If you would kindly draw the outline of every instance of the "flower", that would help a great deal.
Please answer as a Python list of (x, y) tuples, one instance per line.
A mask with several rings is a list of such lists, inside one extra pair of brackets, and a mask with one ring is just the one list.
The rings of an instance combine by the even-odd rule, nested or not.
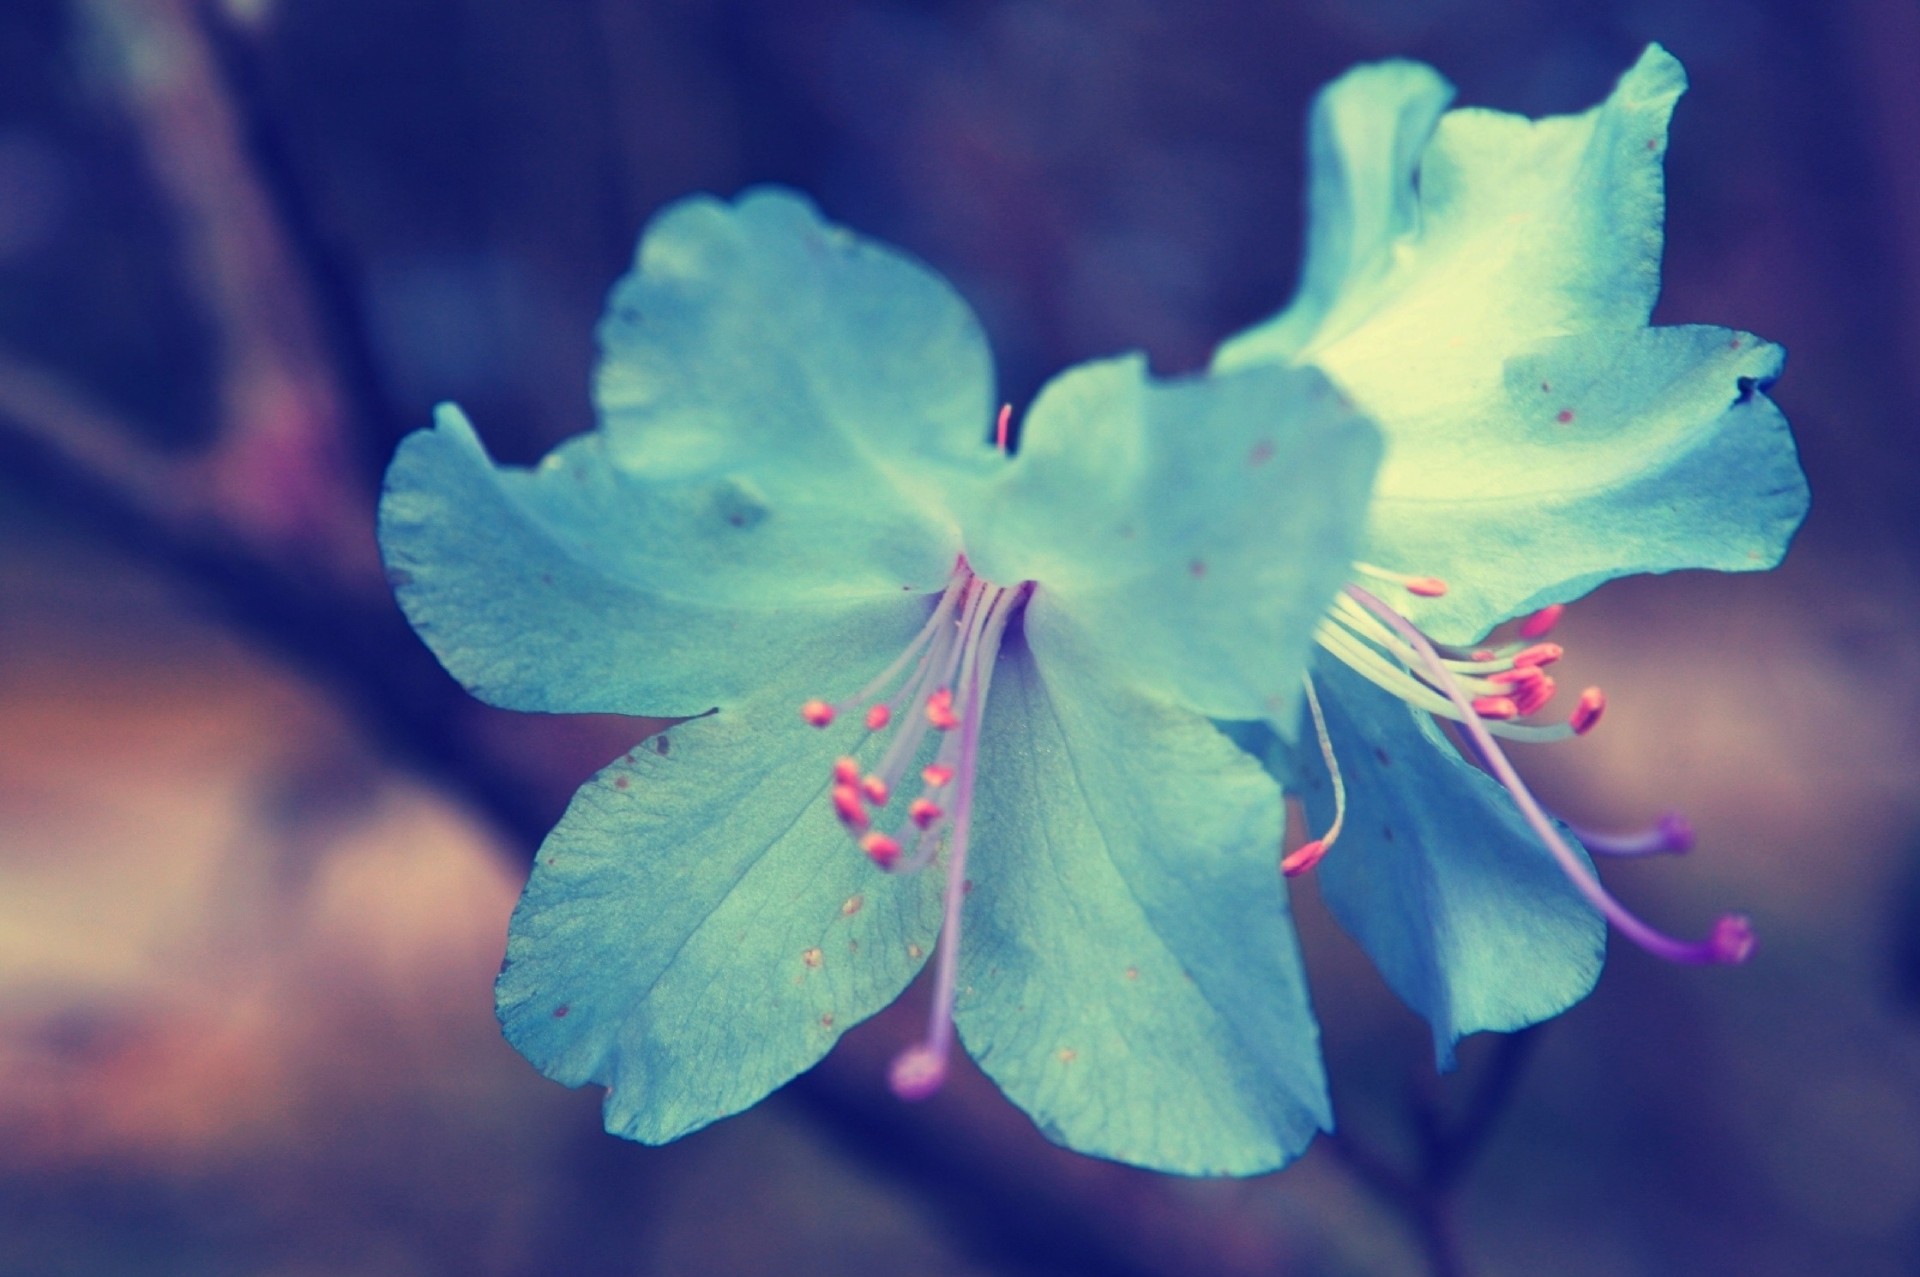
[[(1214, 367), (1311, 366), (1326, 372), (1381, 428), (1388, 441), (1354, 582), (1321, 629), (1316, 727), (1292, 747), (1269, 736), (1253, 742), (1322, 827), (1344, 830), (1317, 869), (1327, 902), (1405, 1000), (1430, 1020), (1441, 1064), (1464, 1033), (1518, 1027), (1556, 1014), (1588, 991), (1601, 967), (1605, 916), (1643, 947), (1681, 961), (1740, 961), (1752, 948), (1744, 919), (1723, 917), (1704, 941), (1688, 945), (1653, 930), (1607, 896), (1571, 839), (1554, 828), (1504, 762), (1492, 738), (1555, 739), (1590, 728), (1605, 700), (1589, 688), (1565, 724), (1519, 723), (1551, 699), (1553, 645), (1539, 645), (1566, 602), (1612, 576), (1696, 567), (1745, 572), (1775, 565), (1807, 509), (1808, 494), (1785, 421), (1763, 392), (1781, 369), (1780, 349), (1748, 334), (1706, 326), (1648, 327), (1658, 285), (1667, 122), (1686, 79), (1673, 56), (1652, 45), (1601, 105), (1581, 115), (1534, 120), (1478, 109), (1445, 111), (1452, 88), (1427, 66), (1394, 61), (1355, 69), (1321, 93), (1310, 121), (1310, 229), (1301, 291), (1283, 312), (1224, 344)], [(1589, 850), (1625, 854), (1688, 848), (1686, 825), (1671, 817), (1639, 838), (1581, 834)], [(1428, 715), (1455, 719), (1500, 782), (1462, 761)], [(1519, 642), (1476, 651), (1495, 622), (1526, 615)], [(1414, 649), (1411, 623), (1434, 638), (1442, 668)]]
[[(1534, 1023), (1580, 998), (1598, 975), (1607, 919), (1656, 950), (1715, 961), (1743, 956), (1751, 937), (1731, 918), (1698, 947), (1668, 940), (1620, 908), (1506, 764), (1493, 736), (1568, 736), (1593, 725), (1603, 702), (1583, 693), (1566, 724), (1524, 723), (1553, 697), (1546, 634), (1564, 601), (1623, 572), (1770, 566), (1805, 510), (1805, 491), (1782, 420), (1761, 391), (1780, 366), (1776, 348), (1724, 329), (1648, 327), (1660, 244), (1660, 156), (1679, 67), (1653, 48), (1594, 112), (1544, 121), (1445, 108), (1447, 85), (1414, 63), (1365, 66), (1323, 92), (1313, 113), (1309, 248), (1301, 295), (1276, 317), (1227, 343), (1207, 376), (1157, 381), (1136, 356), (1076, 367), (1047, 385), (1018, 426), (994, 405), (986, 345), (965, 305), (925, 268), (827, 224), (799, 197), (773, 190), (676, 204), (652, 223), (600, 329), (599, 426), (528, 471), (493, 465), (457, 408), (404, 442), (389, 473), (380, 536), (399, 599), (423, 639), (476, 695), (511, 708), (687, 717), (589, 781), (543, 846), (511, 928), (497, 1006), (511, 1042), (554, 1079), (606, 1085), (609, 1130), (659, 1143), (746, 1107), (811, 1064), (934, 960), (933, 1018), (889, 1079), (909, 1099), (939, 1087), (954, 1036), (1051, 1138), (1085, 1152), (1184, 1173), (1251, 1173), (1284, 1164), (1332, 1117), (1277, 858), (1284, 782), (1326, 832), (1284, 865), (1317, 870), (1333, 910), (1432, 1029), (1443, 1065), (1463, 1033)], [(1593, 850), (1675, 849), (1683, 825), (1637, 839), (1584, 838)], [(1461, 760), (1428, 715), (1454, 717), (1495, 779)], [(1494, 623), (1521, 615), (1524, 642), (1476, 646)]]
[(816, 1061), (845, 1029), (889, 1003), (934, 953), (935, 1004), (926, 1039), (895, 1062), (893, 1089), (911, 1098), (937, 1087), (955, 1028), (983, 1069), (1056, 1140), (1086, 1152), (1185, 1173), (1250, 1173), (1285, 1163), (1331, 1121), (1314, 1025), (1275, 861), (1284, 823), (1280, 787), (1208, 720), (1295, 719), (1312, 633), (1352, 562), (1379, 449), (1377, 433), (1315, 370), (1273, 366), (1162, 382), (1136, 356), (1080, 366), (1045, 386), (1018, 428), (995, 410), (986, 344), (965, 305), (924, 267), (826, 224), (800, 197), (763, 189), (729, 204), (700, 197), (672, 206), (651, 224), (602, 324), (598, 431), (565, 443), (532, 471), (493, 465), (456, 408), (403, 442), (387, 478), (380, 539), (404, 611), (444, 664), (479, 697), (514, 709), (695, 716), (608, 767), (582, 788), (544, 845), (512, 923), (497, 1005), (510, 1041), (554, 1079), (605, 1084), (610, 1131), (664, 1142), (749, 1105)]

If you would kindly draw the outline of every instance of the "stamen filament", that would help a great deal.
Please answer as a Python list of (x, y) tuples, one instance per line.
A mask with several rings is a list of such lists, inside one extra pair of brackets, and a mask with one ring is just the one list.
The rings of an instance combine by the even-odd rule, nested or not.
[(1412, 645), (1459, 712), (1457, 718), (1491, 771), (1512, 796), (1524, 819), (1558, 862), (1571, 883), (1615, 927), (1648, 952), (1678, 962), (1696, 964), (1731, 964), (1745, 961), (1752, 953), (1754, 939), (1749, 921), (1739, 914), (1722, 915), (1706, 940), (1690, 943), (1671, 937), (1650, 926), (1620, 904), (1591, 873), (1581, 857), (1567, 845), (1512, 766), (1430, 642), (1419, 630), (1385, 603), (1360, 587), (1349, 585), (1346, 592)]
[[(1361, 676), (1415, 708), (1437, 716), (1459, 721), (1463, 713), (1450, 700), (1432, 690), (1429, 685), (1390, 663), (1348, 631), (1323, 621), (1316, 629), (1316, 639), (1322, 646)], [(1565, 740), (1575, 735), (1566, 723), (1536, 724), (1493, 722), (1485, 725), (1493, 734), (1509, 739), (1535, 743)], [(1416, 651), (1409, 652), (1415, 663), (1424, 663)]]
[(1432, 598), (1444, 596), (1448, 590), (1447, 582), (1437, 577), (1405, 574), (1362, 562), (1354, 562), (1353, 567), (1361, 573), (1397, 584), (1416, 596)]
[(1310, 675), (1303, 675), (1302, 680), (1318, 744), (1330, 777), (1335, 803), (1335, 814), (1328, 831), (1320, 838), (1309, 841), (1283, 857), (1280, 866), (1283, 875), (1290, 878), (1300, 876), (1316, 866), (1337, 839), (1343, 827), (1346, 805), (1344, 784), (1321, 707)]
[(901, 1053), (890, 1066), (889, 1086), (901, 1099), (918, 1100), (932, 1095), (944, 1083), (953, 1035), (952, 1012), (956, 989), (971, 817), (980, 724), (997, 659), (999, 645), (1020, 594), (1017, 590), (993, 591), (978, 642), (971, 646), (969, 668), (964, 672), (959, 740), (956, 800), (952, 816), (942, 926), (936, 946), (934, 993), (925, 1040)]

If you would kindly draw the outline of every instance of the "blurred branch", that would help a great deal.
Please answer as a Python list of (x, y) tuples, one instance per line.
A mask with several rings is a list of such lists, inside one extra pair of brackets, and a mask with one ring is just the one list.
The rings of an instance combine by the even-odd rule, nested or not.
[[(20, 493), (181, 586), (233, 628), (322, 686), (396, 759), (440, 784), (496, 826), (517, 848), (537, 845), (548, 819), (523, 782), (473, 743), (474, 703), (436, 665), (388, 599), (358, 596), (329, 582), (317, 565), (286, 550), (264, 548), (232, 525), (208, 483), (204, 463), (176, 461), (138, 443), (142, 432), (4, 352), (0, 352), (0, 472)], [(370, 528), (371, 513), (360, 509), (355, 516)]]
[(256, 41), (220, 0), (190, 0), (192, 17), (236, 122), (238, 142), (264, 199), (278, 223), (289, 267), (300, 276), (317, 331), (336, 371), (348, 415), (361, 428), (351, 432), (359, 472), (371, 480), (382, 473), (396, 443), (410, 428), (398, 409), (366, 322), (367, 308), (349, 252), (327, 229), (265, 89)]
[(369, 407), (346, 401), (311, 288), (279, 209), (245, 147), (241, 117), (220, 84), (212, 49), (194, 20), (193, 0), (76, 0), (76, 7), (104, 51), (158, 187), (174, 208), (195, 282), (217, 334), (221, 418), (216, 445), (202, 462), (210, 488), (231, 523), (246, 526), (255, 541), (314, 545), (323, 571), (377, 582), (378, 564), (359, 518), (374, 483), (347, 467), (348, 439), (373, 422), (358, 419)]
[(1456, 1118), (1447, 1123), (1432, 1096), (1416, 1100), (1410, 1117), (1419, 1148), (1418, 1164), (1412, 1171), (1402, 1170), (1343, 1130), (1327, 1137), (1332, 1150), (1357, 1181), (1402, 1217), (1419, 1242), (1433, 1277), (1465, 1277), (1453, 1213), (1453, 1198), (1513, 1098), (1542, 1026), (1536, 1026), (1497, 1037), (1491, 1058), (1479, 1073)]

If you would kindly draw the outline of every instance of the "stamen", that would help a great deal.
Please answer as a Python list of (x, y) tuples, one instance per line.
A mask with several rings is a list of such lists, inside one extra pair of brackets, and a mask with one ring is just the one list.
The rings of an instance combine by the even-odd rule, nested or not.
[[(1028, 595), (1029, 586), (998, 587), (974, 576), (963, 555), (926, 623), (897, 659), (863, 690), (836, 706), (812, 699), (801, 708), (805, 720), (818, 726), (831, 725), (836, 715), (864, 705), (863, 721), (869, 732), (894, 732), (878, 764), (864, 774), (856, 757), (844, 755), (833, 763), (829, 793), (834, 812), (858, 847), (879, 869), (907, 874), (927, 867), (945, 850), (947, 858), (944, 910), (936, 953), (933, 1010), (924, 1040), (898, 1057), (890, 1072), (890, 1085), (904, 1099), (926, 1098), (944, 1081), (953, 1034), (952, 1016), (961, 932), (960, 914), (968, 888), (965, 872), (981, 718), (1005, 629)], [(905, 818), (891, 831), (873, 827), (909, 769), (926, 751), (930, 740), (938, 742), (918, 774), (925, 788), (906, 805)], [(997, 431), (1004, 444), (1009, 430), (1010, 409), (1002, 412)], [(933, 798), (958, 780), (950, 805)]]
[(1290, 878), (1301, 876), (1315, 867), (1325, 855), (1328, 848), (1327, 839), (1310, 840), (1282, 858), (1280, 865), (1283, 876)]
[(1447, 593), (1449, 587), (1443, 579), (1427, 575), (1411, 575), (1393, 571), (1363, 562), (1357, 562), (1353, 565), (1357, 572), (1397, 584), (1416, 596), (1430, 598), (1441, 597)]
[(1343, 780), (1321, 706), (1310, 675), (1302, 675), (1302, 681), (1318, 745), (1329, 774), (1335, 801), (1334, 818), (1326, 834), (1320, 838), (1309, 841), (1283, 857), (1280, 866), (1283, 875), (1290, 878), (1302, 875), (1317, 865), (1337, 839), (1343, 826), (1346, 809), (1346, 797)]
[(1670, 812), (1662, 816), (1654, 827), (1628, 834), (1609, 834), (1569, 824), (1576, 837), (1590, 853), (1619, 857), (1637, 857), (1665, 854), (1684, 854), (1695, 846), (1695, 833), (1682, 813)]
[(1567, 845), (1511, 765), (1441, 657), (1422, 633), (1381, 600), (1359, 587), (1349, 585), (1346, 592), (1397, 633), (1418, 652), (1425, 667), (1460, 713), (1461, 726), (1494, 776), (1509, 792), (1527, 823), (1551, 853), (1575, 888), (1615, 927), (1647, 951), (1676, 962), (1699, 964), (1732, 964), (1745, 962), (1756, 944), (1750, 922), (1740, 914), (1722, 915), (1706, 940), (1689, 944), (1656, 930), (1621, 905), (1594, 877), (1583, 859)]
[(872, 831), (862, 837), (859, 844), (862, 851), (881, 869), (890, 869), (900, 856), (902, 848), (898, 840), (878, 831)]
[(952, 706), (953, 692), (948, 688), (940, 688), (928, 700), (925, 711), (928, 722), (938, 730), (949, 731), (959, 726), (960, 720), (955, 716)]
[(837, 817), (853, 832), (864, 832), (871, 822), (858, 790), (849, 785), (835, 784), (831, 791), (831, 798)]
[(1474, 712), (1483, 719), (1498, 720), (1512, 719), (1519, 716), (1518, 706), (1512, 698), (1504, 696), (1483, 696), (1472, 699), (1471, 705)]
[(1605, 709), (1605, 695), (1599, 687), (1588, 687), (1581, 694), (1569, 719), (1569, 725), (1575, 735), (1583, 735), (1597, 725)]
[(1549, 642), (1543, 642), (1529, 646), (1512, 657), (1511, 663), (1515, 668), (1542, 667), (1557, 662), (1564, 656), (1564, 650), (1560, 645)]
[(889, 1086), (901, 1099), (916, 1100), (931, 1096), (944, 1082), (953, 1035), (952, 1011), (957, 985), (957, 962), (961, 939), (961, 916), (967, 889), (966, 869), (980, 725), (1005, 627), (1026, 593), (1024, 588), (994, 591), (960, 679), (962, 688), (957, 757), (957, 793), (947, 841), (948, 862), (943, 918), (935, 955), (935, 982), (928, 1030), (923, 1042), (898, 1055), (889, 1072)]
[(1004, 454), (1009, 451), (1010, 431), (1010, 422), (1012, 410), (1012, 404), (1002, 404), (997, 417), (995, 432), (995, 447)]
[(1518, 630), (1521, 637), (1530, 640), (1542, 639), (1556, 627), (1566, 609), (1565, 604), (1555, 602), (1531, 614), (1522, 621)]

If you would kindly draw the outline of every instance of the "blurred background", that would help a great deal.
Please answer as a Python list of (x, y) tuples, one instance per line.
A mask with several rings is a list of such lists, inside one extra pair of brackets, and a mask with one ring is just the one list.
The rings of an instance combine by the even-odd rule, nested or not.
[[(1920, 597), (1914, 423), (1920, 402), (1920, 9), (1908, 0), (1324, 0), (944, 0), (7, 0), (0, 7), (0, 1273), (412, 1277), (416, 1274), (1899, 1274), (1920, 1271)], [(1400, 53), (1434, 62), (1472, 103), (1537, 114), (1587, 108), (1654, 38), (1692, 74), (1672, 132), (1664, 322), (1721, 322), (1783, 341), (1793, 357), (1774, 393), (1796, 426), (1817, 506), (1784, 569), (1759, 578), (1674, 577), (1609, 585), (1568, 615), (1569, 676), (1610, 689), (1607, 726), (1577, 745), (1521, 757), (1555, 805), (1585, 823), (1630, 827), (1679, 806), (1701, 834), (1691, 857), (1609, 866), (1610, 882), (1655, 922), (1694, 935), (1724, 906), (1752, 912), (1763, 948), (1743, 970), (1676, 970), (1618, 942), (1596, 994), (1561, 1020), (1514, 1040), (1468, 1042), (1459, 1073), (1436, 1080), (1426, 1033), (1328, 921), (1308, 877), (1296, 893), (1344, 1133), (1281, 1174), (1237, 1183), (1170, 1180), (1059, 1152), (972, 1072), (925, 1107), (893, 1103), (880, 1078), (917, 1026), (915, 998), (852, 1033), (822, 1067), (756, 1110), (660, 1150), (602, 1136), (595, 1097), (548, 1084), (498, 1039), (489, 1003), (507, 915), (539, 838), (581, 780), (648, 730), (639, 720), (514, 717), (469, 702), (410, 635), (384, 591), (370, 529), (378, 478), (395, 442), (443, 398), (462, 401), (500, 458), (525, 462), (588, 425), (592, 324), (646, 217), (676, 196), (777, 180), (808, 190), (834, 219), (931, 261), (981, 312), (1016, 404), (1069, 362), (1141, 347), (1161, 372), (1183, 370), (1289, 296), (1300, 240), (1302, 125), (1313, 90), (1356, 61)]]

